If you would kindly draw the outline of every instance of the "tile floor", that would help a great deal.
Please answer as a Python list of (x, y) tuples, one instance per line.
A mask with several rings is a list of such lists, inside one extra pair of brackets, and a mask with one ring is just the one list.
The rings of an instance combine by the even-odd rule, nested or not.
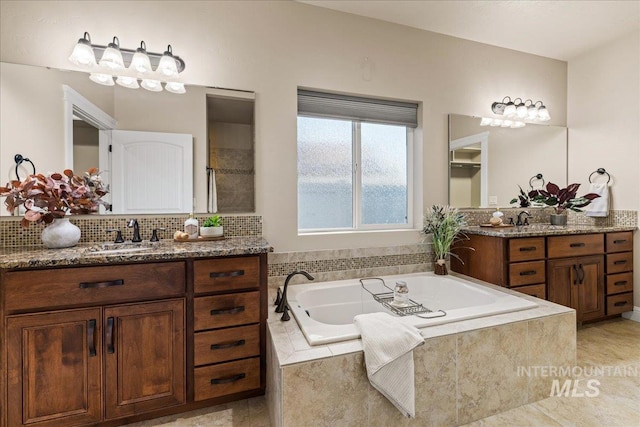
[[(598, 379), (599, 396), (593, 397), (552, 397), (483, 419), (466, 425), (465, 427), (523, 427), (527, 426), (544, 427), (570, 426), (581, 427), (640, 427), (640, 327), (640, 323), (620, 318), (581, 327), (577, 332), (577, 365), (589, 373), (591, 367), (622, 367), (632, 375), (635, 371), (639, 376), (604, 376), (590, 377), (582, 375), (577, 392), (594, 393), (585, 383), (590, 379)], [(132, 424), (126, 427), (270, 427), (268, 412), (263, 396), (168, 417)]]

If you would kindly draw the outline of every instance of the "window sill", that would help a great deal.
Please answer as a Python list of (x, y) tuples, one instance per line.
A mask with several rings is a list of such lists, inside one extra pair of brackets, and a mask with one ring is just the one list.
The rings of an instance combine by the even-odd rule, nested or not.
[(370, 234), (389, 233), (421, 233), (423, 228), (391, 228), (389, 229), (362, 229), (356, 230), (352, 229), (346, 230), (334, 230), (318, 231), (320, 230), (312, 231), (298, 231), (298, 236), (302, 237), (305, 236), (316, 236), (339, 235), (360, 235), (370, 233)]

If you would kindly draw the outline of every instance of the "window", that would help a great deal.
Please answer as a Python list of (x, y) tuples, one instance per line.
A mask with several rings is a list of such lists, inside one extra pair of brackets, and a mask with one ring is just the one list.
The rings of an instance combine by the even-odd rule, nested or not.
[[(304, 91), (298, 91), (298, 229), (303, 232), (338, 230), (387, 229), (408, 228), (412, 227), (412, 166), (413, 124), (417, 119), (417, 105)], [(413, 109), (413, 121), (396, 120), (398, 107)], [(384, 107), (397, 110), (385, 116)], [(348, 111), (344, 109), (345, 99), (351, 103)], [(355, 112), (353, 106), (354, 99), (359, 103)], [(375, 114), (376, 118), (367, 117), (368, 112)], [(313, 100), (301, 99), (301, 94)]]

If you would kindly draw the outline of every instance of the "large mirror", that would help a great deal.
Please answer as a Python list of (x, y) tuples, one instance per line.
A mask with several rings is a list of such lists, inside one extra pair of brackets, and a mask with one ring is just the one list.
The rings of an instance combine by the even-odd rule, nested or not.
[[(102, 86), (90, 81), (87, 73), (52, 69), (18, 64), (0, 63), (0, 175), (1, 184), (16, 178), (16, 170), (21, 178), (32, 172), (31, 164), (25, 162), (16, 169), (15, 154), (20, 154), (33, 162), (39, 172), (46, 173), (70, 168), (81, 171), (92, 165), (104, 170), (112, 189), (110, 197), (118, 201), (114, 213), (181, 213), (192, 212), (248, 213), (255, 212), (254, 181), (254, 114), (255, 96), (253, 92), (229, 90), (186, 85), (186, 94), (130, 89), (118, 86)], [(118, 149), (122, 134), (138, 136), (186, 137), (189, 147), (170, 150), (126, 149), (120, 154), (109, 151)], [(147, 199), (124, 192), (127, 187), (147, 187), (142, 194), (148, 194)], [(178, 183), (169, 192), (162, 180)], [(124, 204), (133, 204), (132, 199), (138, 203), (129, 211), (121, 209)], [(119, 173), (119, 179), (111, 174), (129, 167), (129, 173)], [(185, 159), (181, 164), (174, 161), (179, 156), (170, 153), (177, 153)], [(155, 197), (150, 195), (154, 188), (162, 188)], [(113, 164), (118, 159), (126, 159), (125, 163)]]
[(508, 207), (511, 199), (517, 196), (519, 184), (526, 192), (531, 188), (539, 188), (550, 181), (562, 186), (567, 185), (567, 131), (566, 127), (529, 124), (521, 128), (511, 128), (487, 126), (480, 126), (481, 118), (454, 114), (449, 114), (449, 205), (462, 208)]

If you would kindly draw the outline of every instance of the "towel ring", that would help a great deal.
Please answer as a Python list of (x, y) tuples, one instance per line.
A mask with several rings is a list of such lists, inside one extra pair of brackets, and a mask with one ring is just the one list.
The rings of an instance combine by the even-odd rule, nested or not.
[(34, 163), (28, 158), (24, 157), (20, 154), (17, 154), (14, 156), (14, 160), (16, 164), (15, 167), (15, 174), (18, 181), (21, 181), (19, 176), (18, 169), (21, 164), (25, 162), (26, 162), (30, 163), (33, 169), (33, 174), (37, 173), (36, 172), (36, 169)]
[(610, 182), (611, 178), (610, 174), (603, 168), (598, 168), (596, 171), (592, 172), (589, 176), (589, 182), (592, 183), (592, 176), (597, 173), (597, 174), (602, 175), (607, 175), (607, 184)]
[(529, 184), (532, 191), (533, 190), (533, 186), (532, 184), (534, 180), (541, 180), (542, 182), (542, 187), (546, 186), (545, 185), (545, 181), (543, 178), (543, 174), (539, 173), (530, 178)]

